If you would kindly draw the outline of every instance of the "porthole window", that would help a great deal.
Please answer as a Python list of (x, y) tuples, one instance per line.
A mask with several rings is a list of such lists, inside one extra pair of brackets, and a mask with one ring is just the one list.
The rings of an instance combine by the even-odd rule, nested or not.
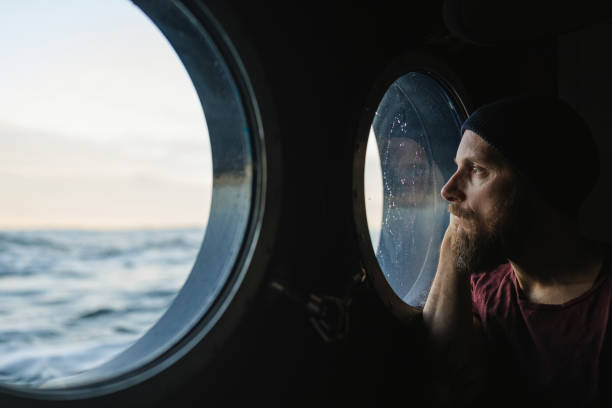
[(441, 81), (424, 72), (410, 72), (395, 80), (386, 91), (376, 111), (370, 130), (366, 153), (364, 186), (365, 204), (369, 234), (379, 268), (396, 296), (411, 306), (423, 307), (436, 270), (439, 246), (448, 222), (447, 203), (440, 197), (440, 191), (444, 183), (454, 171), (453, 159), (460, 139), (460, 128), (464, 112), (455, 96)]
[(220, 27), (204, 8), (197, 19), (181, 3), (115, 0), (100, 2), (49, 2), (37, 0), (2, 6), (0, 16), (0, 48), (4, 53), (0, 71), (0, 178), (4, 195), (0, 208), (0, 392), (53, 399), (91, 397), (125, 388), (160, 372), (204, 338), (232, 298), (245, 273), (258, 219), (254, 214), (261, 196), (261, 145), (253, 99), (235, 53)]

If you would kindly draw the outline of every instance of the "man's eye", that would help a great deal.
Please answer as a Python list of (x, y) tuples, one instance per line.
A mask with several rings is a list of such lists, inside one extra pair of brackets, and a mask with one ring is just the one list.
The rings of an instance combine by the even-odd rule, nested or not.
[(484, 172), (484, 169), (478, 166), (474, 166), (476, 165), (472, 166), (472, 172), (476, 174), (479, 174)]

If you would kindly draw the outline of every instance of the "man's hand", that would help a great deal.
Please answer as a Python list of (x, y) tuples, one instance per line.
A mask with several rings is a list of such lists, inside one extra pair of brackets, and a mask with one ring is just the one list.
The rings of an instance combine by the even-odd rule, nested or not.
[(456, 217), (451, 215), (450, 220), (440, 247), (440, 255), (436, 274), (423, 310), (423, 321), (429, 333), (432, 347), (434, 366), (438, 373), (438, 378), (443, 384), (453, 390), (451, 399), (466, 400), (475, 399), (482, 389), (480, 388), (484, 382), (484, 375), (480, 343), (479, 330), (475, 327), (472, 312), (469, 274), (463, 273), (458, 267), (458, 246), (455, 241), (463, 232), (456, 221)]
[(458, 257), (459, 255), (457, 246), (455, 242), (457, 238), (458, 230), (458, 225), (456, 222), (456, 217), (452, 215), (449, 215), (449, 224), (445, 232), (440, 248), (438, 266), (438, 271), (442, 268), (447, 269), (456, 270)]
[(456, 331), (462, 332), (471, 331), (472, 320), (471, 307), (471, 299), (469, 275), (458, 270), (458, 247), (455, 243), (458, 234), (463, 233), (459, 229), (455, 216), (450, 215), (450, 219), (441, 244), (437, 271), (423, 310), (425, 323), (429, 325), (433, 335), (442, 343), (452, 343), (452, 339), (448, 336), (453, 336)]

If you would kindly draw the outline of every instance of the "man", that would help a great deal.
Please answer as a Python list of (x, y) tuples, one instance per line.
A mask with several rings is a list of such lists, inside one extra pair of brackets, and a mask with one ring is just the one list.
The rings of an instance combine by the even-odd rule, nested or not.
[(448, 405), (472, 405), (478, 402), (491, 406), (539, 403), (543, 406), (594, 406), (601, 401), (601, 392), (610, 385), (602, 384), (607, 372), (604, 353), (612, 289), (605, 246), (585, 239), (579, 232), (578, 215), (581, 204), (596, 182), (599, 172), (598, 152), (586, 123), (569, 105), (556, 98), (542, 97), (512, 97), (481, 107), (464, 122), (461, 130), (462, 138), (456, 154), (457, 169), (440, 192), (449, 203), (450, 221), (441, 246), (437, 272), (423, 310), (423, 319), (438, 358), (436, 365)]

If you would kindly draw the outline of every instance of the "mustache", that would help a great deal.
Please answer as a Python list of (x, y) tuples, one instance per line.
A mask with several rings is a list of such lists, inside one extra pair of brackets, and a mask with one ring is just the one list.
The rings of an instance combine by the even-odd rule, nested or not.
[(458, 217), (466, 219), (475, 219), (475, 212), (473, 211), (461, 208), (458, 204), (454, 203), (450, 203), (452, 204), (449, 204), (448, 209), (449, 213)]

